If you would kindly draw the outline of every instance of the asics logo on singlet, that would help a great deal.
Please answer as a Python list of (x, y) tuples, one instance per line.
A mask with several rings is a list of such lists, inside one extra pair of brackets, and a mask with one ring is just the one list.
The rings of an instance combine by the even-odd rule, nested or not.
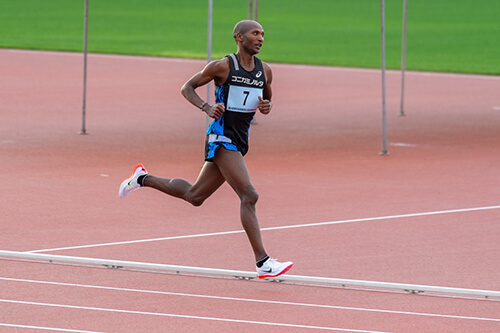
[(260, 72), (259, 70), (256, 75), (257, 79), (258, 77), (259, 79), (262, 74), (261, 70)]
[(254, 86), (259, 87), (263, 87), (264, 83), (263, 81), (256, 80), (238, 76), (232, 76), (231, 82), (239, 83), (243, 83), (245, 84)]

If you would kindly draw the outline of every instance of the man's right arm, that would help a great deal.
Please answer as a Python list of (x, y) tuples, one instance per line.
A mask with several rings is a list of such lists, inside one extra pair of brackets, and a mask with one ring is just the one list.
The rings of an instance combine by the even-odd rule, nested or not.
[(208, 114), (211, 118), (218, 119), (222, 114), (225, 111), (223, 103), (219, 103), (212, 106), (208, 105), (195, 91), (198, 87), (202, 86), (214, 80), (216, 84), (222, 82), (229, 73), (229, 65), (226, 59), (211, 61), (202, 71), (197, 73), (192, 77), (182, 86), (181, 91), (182, 95), (192, 104)]

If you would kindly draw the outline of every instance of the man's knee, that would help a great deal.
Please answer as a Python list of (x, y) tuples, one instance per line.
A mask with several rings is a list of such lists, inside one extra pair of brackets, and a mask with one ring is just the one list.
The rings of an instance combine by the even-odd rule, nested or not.
[(245, 190), (241, 196), (241, 200), (243, 204), (250, 205), (255, 205), (257, 202), (259, 198), (259, 195), (255, 188), (252, 186), (251, 186)]
[(185, 200), (193, 205), (193, 206), (198, 207), (202, 205), (206, 199), (206, 198), (196, 194), (189, 191), (190, 192), (186, 193)]
[(194, 199), (189, 202), (193, 205), (193, 206), (198, 207), (202, 205), (204, 203), (205, 199), (201, 198), (194, 198)]

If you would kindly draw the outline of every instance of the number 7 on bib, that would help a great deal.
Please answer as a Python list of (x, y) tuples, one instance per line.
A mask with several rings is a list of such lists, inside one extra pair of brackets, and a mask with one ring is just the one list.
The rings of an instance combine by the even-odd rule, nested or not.
[(247, 113), (256, 112), (259, 104), (259, 97), (263, 97), (263, 89), (259, 88), (248, 87), (244, 87), (231, 85), (229, 89), (226, 109), (230, 111)]

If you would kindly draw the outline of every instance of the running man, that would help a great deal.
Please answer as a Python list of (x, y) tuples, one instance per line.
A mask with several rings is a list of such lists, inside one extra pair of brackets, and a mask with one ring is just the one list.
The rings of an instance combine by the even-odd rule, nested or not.
[[(271, 94), (272, 72), (270, 66), (256, 57), (264, 43), (264, 31), (261, 25), (255, 21), (245, 20), (237, 23), (234, 28), (233, 35), (237, 45), (237, 52), (229, 55), (222, 59), (210, 62), (202, 71), (197, 73), (186, 82), (181, 89), (182, 95), (192, 104), (213, 119), (207, 131), (205, 147), (205, 162), (194, 185), (183, 179), (161, 178), (148, 173), (142, 164), (137, 165), (132, 175), (121, 183), (118, 195), (123, 198), (133, 191), (143, 187), (153, 188), (174, 197), (180, 198), (198, 207), (226, 181), (241, 199), (240, 216), (242, 225), (247, 235), (254, 253), (258, 278), (275, 277), (288, 271), (292, 266), (293, 262), (280, 262), (268, 256), (263, 244), (255, 207), (259, 195), (251, 182), (244, 156), (248, 150), (248, 135), (250, 124), (257, 110), (267, 115), (272, 109)], [(215, 84), (215, 105), (209, 105), (194, 91), (199, 87), (203, 86), (213, 80)]]

